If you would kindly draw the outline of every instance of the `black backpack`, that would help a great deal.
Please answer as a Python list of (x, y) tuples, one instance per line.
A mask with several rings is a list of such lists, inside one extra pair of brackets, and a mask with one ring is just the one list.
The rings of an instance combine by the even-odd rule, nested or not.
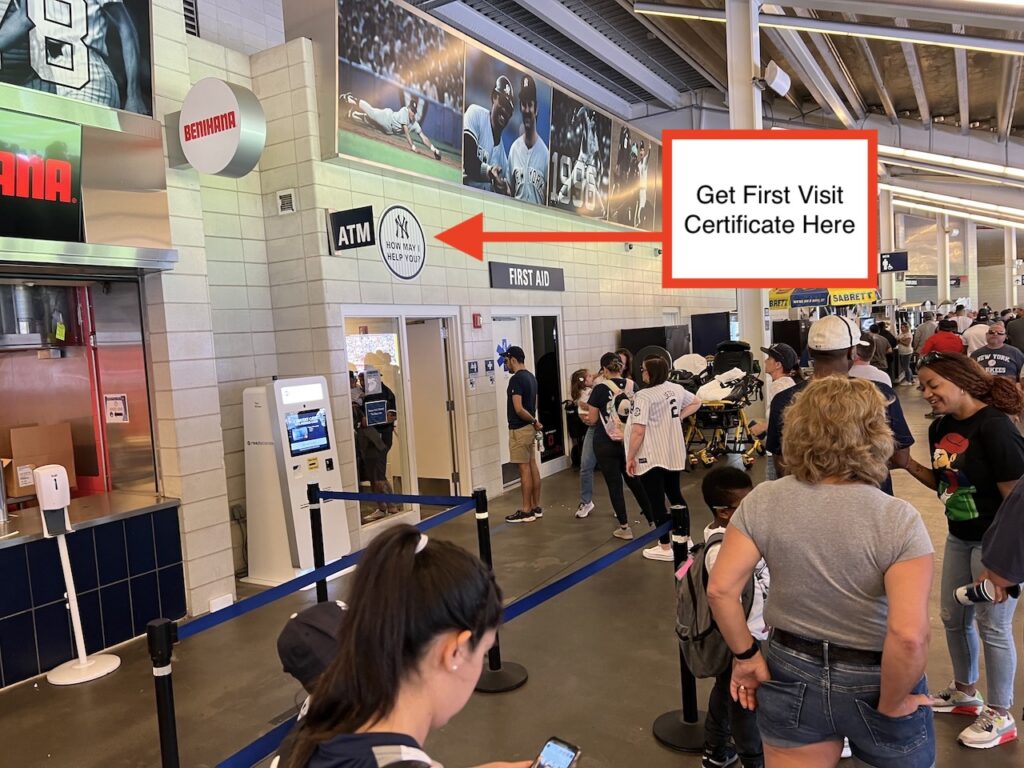
[[(711, 535), (705, 544), (699, 545), (692, 550), (693, 562), (683, 578), (677, 584), (677, 613), (676, 632), (684, 658), (691, 673), (698, 678), (716, 677), (729, 669), (732, 659), (732, 654), (714, 619), (707, 598), (708, 574), (705, 563), (707, 552), (713, 546), (720, 545), (724, 536), (724, 530)], [(754, 580), (752, 576), (750, 581), (743, 591), (741, 600), (745, 616), (749, 614), (753, 602)]]

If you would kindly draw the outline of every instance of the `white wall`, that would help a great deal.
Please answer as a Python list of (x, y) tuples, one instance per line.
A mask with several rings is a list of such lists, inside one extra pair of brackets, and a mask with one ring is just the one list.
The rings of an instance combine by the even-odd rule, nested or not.
[(281, 44), (284, 40), (284, 32), (281, 0), (196, 0), (200, 37), (204, 40), (238, 51), (250, 54)]

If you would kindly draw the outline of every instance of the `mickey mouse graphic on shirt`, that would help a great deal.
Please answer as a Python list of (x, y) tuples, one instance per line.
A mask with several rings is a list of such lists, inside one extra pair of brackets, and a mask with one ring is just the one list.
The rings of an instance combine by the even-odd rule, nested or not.
[(948, 433), (936, 444), (932, 457), (932, 466), (938, 476), (938, 496), (944, 504), (947, 517), (954, 521), (963, 521), (978, 518), (978, 512), (974, 499), (976, 488), (958, 465), (958, 459), (966, 453), (970, 443), (965, 437), (955, 433)]

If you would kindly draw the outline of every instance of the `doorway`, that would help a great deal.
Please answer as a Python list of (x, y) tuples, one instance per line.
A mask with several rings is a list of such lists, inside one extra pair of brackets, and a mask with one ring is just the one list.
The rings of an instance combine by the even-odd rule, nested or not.
[[(457, 345), (449, 337), (456, 325), (454, 315), (414, 316), (401, 314), (373, 315), (373, 307), (353, 307), (344, 322), (353, 410), (353, 437), (360, 491), (421, 495), (460, 495), (460, 448), (457, 438), (457, 420), (461, 411), (456, 402), (453, 355)], [(421, 520), (442, 510), (438, 507), (424, 507), (418, 510), (409, 505), (362, 502), (360, 513), (363, 526), (403, 512), (418, 511)], [(373, 387), (378, 372), (382, 394), (394, 416), (388, 425), (371, 426), (366, 411), (367, 387)], [(386, 449), (386, 468), (381, 472), (380, 437)]]
[(504, 353), (510, 346), (520, 346), (525, 353), (527, 368), (536, 376), (538, 384), (537, 416), (544, 429), (540, 456), (541, 476), (545, 477), (567, 467), (561, 362), (558, 316), (538, 314), (524, 315), (496, 312), (492, 317), (492, 329), (497, 373), (495, 390), (503, 486), (509, 487), (519, 481), (518, 467), (510, 461), (507, 418), (507, 386), (511, 376), (504, 366)]

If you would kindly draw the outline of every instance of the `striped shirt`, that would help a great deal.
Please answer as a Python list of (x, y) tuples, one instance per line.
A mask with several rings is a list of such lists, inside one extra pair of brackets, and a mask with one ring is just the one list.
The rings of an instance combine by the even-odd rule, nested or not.
[(626, 429), (625, 442), (629, 445), (631, 426), (636, 425), (646, 427), (644, 438), (636, 455), (638, 476), (655, 466), (673, 471), (683, 470), (686, 466), (686, 447), (680, 414), (683, 409), (695, 400), (695, 396), (676, 383), (666, 382), (638, 391), (635, 396)]

